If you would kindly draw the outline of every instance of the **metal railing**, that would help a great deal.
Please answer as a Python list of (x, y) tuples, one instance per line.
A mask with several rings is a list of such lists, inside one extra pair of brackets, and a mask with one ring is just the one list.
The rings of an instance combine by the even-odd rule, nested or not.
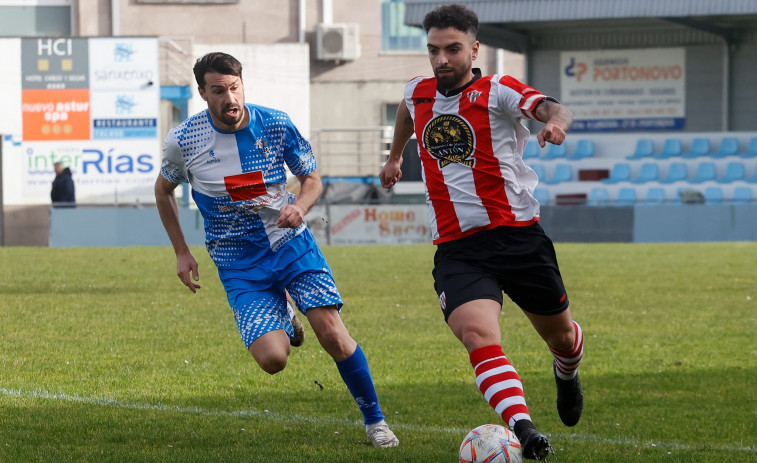
[(318, 164), (319, 173), (323, 176), (342, 177), (354, 177), (377, 176), (387, 159), (389, 152), (393, 131), (392, 126), (375, 126), (377, 127), (319, 129), (312, 132), (311, 142)]

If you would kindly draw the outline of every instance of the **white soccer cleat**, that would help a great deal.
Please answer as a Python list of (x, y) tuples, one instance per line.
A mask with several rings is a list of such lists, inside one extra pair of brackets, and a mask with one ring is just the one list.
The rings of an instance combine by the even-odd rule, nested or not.
[(387, 423), (383, 420), (378, 423), (366, 425), (366, 433), (373, 446), (379, 448), (395, 447), (399, 445), (399, 441), (395, 434), (390, 429)]
[(305, 331), (302, 322), (296, 317), (295, 303), (287, 291), (286, 298), (287, 310), (292, 323), (294, 332), (294, 336), (290, 340), (290, 345), (297, 347), (302, 346), (304, 342), (305, 338)]

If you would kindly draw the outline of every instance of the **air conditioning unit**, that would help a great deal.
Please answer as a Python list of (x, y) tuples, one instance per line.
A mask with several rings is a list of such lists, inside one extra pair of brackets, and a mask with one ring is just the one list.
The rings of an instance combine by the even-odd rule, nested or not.
[(359, 29), (358, 24), (324, 24), (322, 23), (317, 25), (316, 34), (316, 57), (320, 60), (353, 60), (359, 58), (360, 54), (359, 33)]

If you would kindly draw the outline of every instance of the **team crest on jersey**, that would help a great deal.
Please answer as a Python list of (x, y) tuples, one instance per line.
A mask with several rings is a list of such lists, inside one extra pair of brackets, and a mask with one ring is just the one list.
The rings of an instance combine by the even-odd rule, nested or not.
[(473, 90), (469, 92), (468, 92), (467, 96), (469, 100), (471, 103), (475, 103), (477, 99), (482, 93), (482, 92), (477, 90)]
[(469, 124), (460, 115), (442, 115), (431, 120), (424, 129), (423, 138), (423, 143), (427, 151), (433, 156), (439, 160), (439, 167), (443, 168), (449, 164), (456, 163), (471, 167), (475, 166), (475, 160), (471, 156), (473, 152), (473, 133)]
[(267, 141), (261, 138), (257, 138), (255, 142), (255, 146), (258, 150), (262, 151), (266, 158), (269, 157), (272, 152), (272, 150), (270, 146), (267, 142)]

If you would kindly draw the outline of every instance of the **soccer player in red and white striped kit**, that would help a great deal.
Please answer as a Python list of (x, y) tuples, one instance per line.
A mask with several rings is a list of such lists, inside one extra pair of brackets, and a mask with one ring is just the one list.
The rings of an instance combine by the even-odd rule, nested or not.
[(552, 243), (539, 224), (539, 204), (532, 194), (538, 182), (535, 172), (524, 164), (522, 156), (530, 131), (520, 122), (525, 118), (545, 123), (537, 135), (539, 145), (563, 143), (572, 123), (572, 112), (555, 100), (505, 74), (484, 76), (472, 64), (480, 48), (477, 39), (478, 19), (475, 13), (461, 4), (442, 5), (427, 14), (422, 25), (427, 33), (428, 51), (434, 77), (416, 77), (407, 84), (398, 112), (390, 157), (379, 175), (383, 186), (390, 189), (401, 177), (402, 153), (413, 132), (417, 138), (433, 239), (437, 246), (433, 270), (434, 284), (446, 322), (468, 351), (480, 392), (520, 440), (525, 458), (542, 460), (553, 451), (547, 437), (535, 428), (527, 407), (520, 377), (502, 350), (499, 320), (504, 291), (524, 312), (553, 355), (553, 368), (557, 389), (557, 411), (564, 424), (571, 427), (579, 421), (583, 406), (583, 396), (577, 371), (583, 355), (583, 330), (573, 319)]

